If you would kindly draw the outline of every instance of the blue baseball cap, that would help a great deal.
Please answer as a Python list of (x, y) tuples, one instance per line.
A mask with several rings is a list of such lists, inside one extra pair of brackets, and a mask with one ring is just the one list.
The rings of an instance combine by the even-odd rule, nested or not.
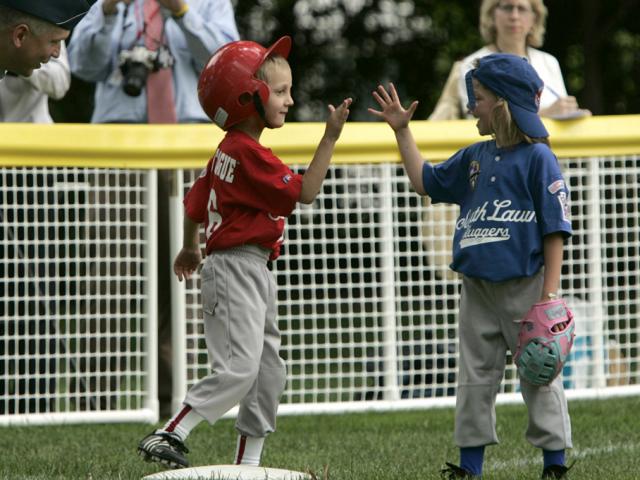
[(499, 97), (507, 101), (514, 120), (519, 129), (528, 136), (533, 138), (548, 137), (548, 133), (538, 114), (541, 96), (544, 84), (534, 69), (525, 58), (510, 54), (497, 53), (480, 58), (478, 66), (467, 73), (465, 79), (469, 102), (468, 106), (471, 111), (475, 106), (475, 98), (473, 91), (472, 79), (474, 78)]
[(46, 21), (66, 30), (71, 30), (85, 15), (95, 0), (0, 0), (0, 5), (31, 15), (42, 20)]

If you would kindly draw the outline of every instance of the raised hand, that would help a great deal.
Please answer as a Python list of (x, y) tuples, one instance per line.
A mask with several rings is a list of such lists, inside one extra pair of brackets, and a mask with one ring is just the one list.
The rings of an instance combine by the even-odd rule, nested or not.
[(343, 127), (350, 113), (349, 108), (352, 102), (352, 98), (346, 98), (337, 108), (332, 105), (328, 105), (329, 112), (329, 116), (326, 123), (325, 136), (337, 140), (341, 133)]
[(393, 83), (389, 83), (389, 92), (381, 85), (378, 86), (376, 91), (371, 92), (374, 98), (380, 106), (382, 110), (380, 111), (370, 108), (367, 110), (373, 115), (386, 121), (394, 131), (407, 127), (418, 105), (418, 101), (413, 102), (408, 109), (404, 109), (401, 104), (397, 92)]
[(112, 15), (116, 13), (117, 11), (117, 4), (120, 3), (124, 3), (125, 5), (129, 5), (134, 0), (104, 0), (102, 7), (105, 15)]

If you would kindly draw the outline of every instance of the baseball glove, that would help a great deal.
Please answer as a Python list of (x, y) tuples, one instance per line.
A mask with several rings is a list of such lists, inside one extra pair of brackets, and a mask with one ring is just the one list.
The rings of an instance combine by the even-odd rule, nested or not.
[[(517, 348), (514, 356), (514, 360), (521, 378), (534, 385), (549, 385), (560, 372), (568, 356), (573, 345), (575, 334), (575, 325), (572, 314), (563, 299), (554, 299), (549, 301), (535, 303), (526, 314), (521, 323)], [(561, 329), (554, 326), (565, 324)]]

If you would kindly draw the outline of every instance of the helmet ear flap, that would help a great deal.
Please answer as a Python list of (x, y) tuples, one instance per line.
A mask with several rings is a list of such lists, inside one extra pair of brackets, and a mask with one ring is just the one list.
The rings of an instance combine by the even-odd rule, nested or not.
[(241, 93), (238, 98), (237, 100), (239, 104), (241, 107), (245, 107), (247, 105), (252, 102), (252, 95), (250, 92), (246, 91), (242, 93)]
[(257, 80), (257, 87), (256, 94), (260, 96), (259, 97), (263, 105), (267, 103), (270, 93), (269, 87), (267, 83), (266, 82), (261, 80)]
[(266, 82), (255, 78), (251, 78), (251, 86), (250, 90), (246, 90), (241, 94), (239, 96), (237, 100), (240, 107), (242, 109), (250, 115), (257, 113), (261, 119), (265, 119), (265, 112), (264, 107), (269, 97), (269, 88)]
[(270, 94), (268, 85), (262, 80), (253, 78), (255, 88), (251, 96), (247, 91), (247, 95), (249, 98), (249, 102), (253, 103), (253, 113), (257, 113), (260, 118), (265, 122), (265, 109), (264, 107), (268, 99)]

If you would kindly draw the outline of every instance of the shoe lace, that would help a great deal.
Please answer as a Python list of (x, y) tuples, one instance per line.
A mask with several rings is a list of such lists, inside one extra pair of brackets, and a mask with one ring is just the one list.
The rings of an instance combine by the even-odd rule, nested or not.
[(189, 453), (188, 449), (184, 443), (174, 436), (168, 433), (161, 433), (160, 435), (168, 442), (171, 447), (183, 453)]

